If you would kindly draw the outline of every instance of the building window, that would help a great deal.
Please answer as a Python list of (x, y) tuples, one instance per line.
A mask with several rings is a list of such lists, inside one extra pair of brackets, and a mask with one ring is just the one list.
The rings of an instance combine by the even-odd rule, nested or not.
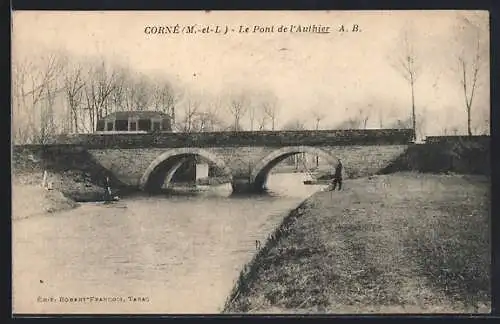
[(132, 122), (131, 120), (130, 125), (129, 131), (137, 131), (137, 122), (133, 121)]
[(104, 120), (98, 120), (97, 123), (96, 127), (96, 131), (104, 131), (105, 125), (105, 124)]
[(155, 131), (160, 131), (161, 129), (161, 122), (155, 121), (152, 124), (152, 130)]
[(163, 123), (162, 130), (165, 131), (172, 131), (171, 122), (169, 118), (166, 118), (162, 120), (162, 125)]
[(113, 123), (112, 121), (108, 121), (106, 124), (106, 130), (109, 131), (113, 131)]
[(115, 130), (118, 131), (128, 131), (128, 120), (116, 120), (115, 123)]
[(151, 129), (151, 120), (147, 119), (141, 119), (140, 121), (139, 119), (138, 125), (139, 131), (150, 131)]

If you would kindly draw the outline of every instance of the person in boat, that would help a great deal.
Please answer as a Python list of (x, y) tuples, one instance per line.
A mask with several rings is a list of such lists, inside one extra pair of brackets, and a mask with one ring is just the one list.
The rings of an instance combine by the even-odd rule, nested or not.
[(338, 159), (338, 162), (335, 168), (335, 170), (332, 183), (332, 190), (335, 190), (338, 184), (338, 190), (340, 191), (342, 187), (342, 171), (343, 167), (342, 163), (340, 159)]
[(105, 191), (104, 196), (106, 201), (108, 201), (112, 200), (112, 194), (109, 181), (109, 177), (107, 176), (105, 176)]
[(119, 200), (119, 197), (117, 196), (113, 196), (112, 193), (110, 185), (109, 177), (107, 175), (105, 178), (105, 183), (106, 187), (105, 194), (106, 201), (115, 201)]

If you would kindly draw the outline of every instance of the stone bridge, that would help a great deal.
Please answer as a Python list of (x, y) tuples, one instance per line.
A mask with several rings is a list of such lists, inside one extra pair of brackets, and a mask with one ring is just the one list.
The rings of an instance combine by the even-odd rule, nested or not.
[(329, 130), (307, 131), (238, 132), (187, 133), (127, 134), (85, 134), (58, 136), (50, 145), (78, 147), (85, 149), (104, 167), (110, 171), (125, 184), (138, 187), (143, 190), (152, 191), (161, 188), (165, 180), (169, 181), (187, 157), (198, 156), (210, 162), (220, 174), (230, 177), (234, 191), (253, 191), (261, 189), (265, 184), (270, 170), (286, 158), (299, 153), (311, 153), (320, 156), (334, 166), (338, 158), (342, 159), (345, 171), (349, 174), (364, 175), (373, 174), (385, 166), (403, 152), (411, 141), (413, 134), (412, 130), (404, 129), (379, 129), (377, 130)]

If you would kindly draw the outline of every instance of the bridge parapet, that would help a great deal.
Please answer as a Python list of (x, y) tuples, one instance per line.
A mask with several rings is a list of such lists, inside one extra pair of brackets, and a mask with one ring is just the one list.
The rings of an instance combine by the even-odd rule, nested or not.
[(54, 137), (49, 144), (62, 144), (79, 145), (94, 149), (113, 148), (142, 148), (146, 147), (169, 148), (196, 147), (257, 146), (275, 147), (292, 146), (315, 146), (332, 145), (336, 146), (357, 145), (405, 145), (411, 142), (413, 138), (413, 131), (409, 129), (367, 129), (363, 130), (315, 130), (295, 131), (221, 132), (185, 133), (161, 133), (139, 134), (83, 134), (63, 135)]

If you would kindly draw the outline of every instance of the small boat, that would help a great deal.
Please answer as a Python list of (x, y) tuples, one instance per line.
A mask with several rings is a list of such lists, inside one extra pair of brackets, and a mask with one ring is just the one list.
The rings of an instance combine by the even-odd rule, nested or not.
[(115, 208), (127, 208), (127, 205), (119, 202), (119, 199), (111, 199), (113, 200), (108, 200), (94, 201), (88, 202), (88, 203), (93, 205), (106, 207)]
[(104, 200), (104, 203), (111, 203), (119, 201), (121, 199), (117, 196), (113, 196), (115, 197), (108, 198)]
[(105, 195), (106, 197), (105, 202), (106, 202), (110, 203), (115, 201), (119, 201), (120, 199), (118, 196), (114, 196), (112, 192), (111, 188), (109, 184), (109, 177), (107, 177), (105, 178), (106, 184), (106, 188)]
[(112, 198), (114, 199), (104, 201), (103, 200), (102, 205), (115, 208), (127, 208), (127, 205), (122, 203), (119, 203), (120, 198), (116, 196)]

